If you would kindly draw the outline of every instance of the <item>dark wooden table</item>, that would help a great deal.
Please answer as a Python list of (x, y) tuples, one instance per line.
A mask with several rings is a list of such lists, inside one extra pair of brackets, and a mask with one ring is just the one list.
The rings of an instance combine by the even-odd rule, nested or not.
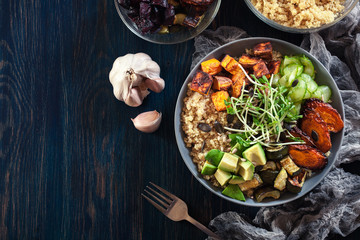
[[(205, 224), (224, 211), (239, 211), (253, 218), (258, 209), (233, 204), (223, 200), (209, 192), (191, 175), (180, 156), (175, 140), (173, 126), (173, 115), (178, 92), (189, 71), (193, 50), (193, 40), (178, 45), (158, 45), (147, 42), (133, 35), (121, 21), (114, 6), (113, 0), (21, 0), (0, 0), (0, 212), (0, 239), (204, 239), (205, 235), (187, 222), (172, 222), (141, 198), (140, 194), (148, 182), (152, 181), (172, 191), (187, 202), (192, 216)], [(132, 108), (115, 99), (108, 77), (113, 61), (121, 54), (146, 52), (162, 67), (161, 75), (166, 81), (166, 89), (160, 94), (152, 93), (139, 108)], [(237, 26), (246, 30), (251, 36), (268, 36), (282, 39), (299, 45), (303, 36), (281, 32), (269, 27), (256, 18), (242, 1), (224, 0), (217, 16), (210, 28), (225, 25)], [(154, 109), (164, 113), (161, 128), (153, 134), (144, 134), (134, 128), (130, 119), (141, 112)], [(349, 239), (359, 239), (359, 230), (350, 235)]]

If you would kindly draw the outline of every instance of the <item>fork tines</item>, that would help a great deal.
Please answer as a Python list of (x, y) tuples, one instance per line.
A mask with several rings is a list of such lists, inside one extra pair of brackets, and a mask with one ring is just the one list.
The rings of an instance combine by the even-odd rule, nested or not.
[[(144, 191), (146, 195), (142, 193), (141, 195), (153, 205), (160, 211), (164, 214), (168, 208), (175, 198), (175, 196), (164, 189), (151, 182), (149, 183), (159, 191), (157, 191), (153, 188), (147, 185)], [(160, 191), (161, 193), (157, 192)]]

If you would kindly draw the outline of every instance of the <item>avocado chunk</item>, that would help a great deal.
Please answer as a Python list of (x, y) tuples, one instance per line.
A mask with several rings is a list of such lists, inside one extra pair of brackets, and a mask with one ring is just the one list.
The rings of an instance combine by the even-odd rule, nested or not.
[(239, 167), (238, 174), (242, 176), (242, 177), (245, 181), (250, 180), (253, 178), (254, 172), (255, 167), (254, 166), (251, 162), (247, 160), (248, 161), (239, 161)]
[(218, 166), (224, 154), (225, 153), (217, 149), (213, 149), (211, 150), (206, 154), (205, 159), (210, 163), (215, 166)]
[(232, 177), (233, 176), (229, 173), (220, 169), (217, 169), (217, 170), (214, 175), (216, 179), (220, 184), (222, 186), (224, 186)]
[(213, 165), (206, 161), (202, 169), (201, 174), (204, 175), (211, 175), (215, 173), (217, 169), (217, 167)]
[(238, 185), (234, 184), (230, 184), (222, 191), (222, 195), (223, 194), (231, 198), (243, 201), (245, 201), (245, 197), (244, 196)]
[(228, 172), (235, 173), (237, 169), (239, 158), (239, 157), (233, 154), (227, 153), (225, 153), (222, 158), (218, 166), (218, 168), (224, 171)]
[(235, 175), (234, 176), (233, 174), (232, 179), (230, 179), (229, 184), (239, 184), (244, 182), (245, 181), (242, 177)]
[(265, 153), (260, 143), (258, 143), (250, 147), (243, 152), (243, 157), (252, 162), (255, 167), (258, 166), (264, 165), (266, 164), (266, 160)]

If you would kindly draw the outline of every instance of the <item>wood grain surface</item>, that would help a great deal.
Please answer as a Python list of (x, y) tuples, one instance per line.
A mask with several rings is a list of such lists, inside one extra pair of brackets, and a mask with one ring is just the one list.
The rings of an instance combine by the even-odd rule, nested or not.
[[(140, 194), (148, 182), (152, 181), (171, 191), (188, 203), (190, 215), (206, 225), (212, 218), (225, 211), (238, 211), (252, 218), (258, 212), (256, 208), (244, 207), (227, 202), (212, 194), (193, 178), (184, 163), (177, 149), (174, 133), (173, 116), (177, 95), (184, 80), (189, 72), (194, 46), (193, 40), (175, 45), (158, 45), (147, 42), (137, 37), (121, 22), (112, 0), (0, 0), (0, 187), (0, 239), (205, 239), (205, 235), (187, 222), (172, 222), (141, 198)], [(166, 89), (159, 94), (151, 93), (139, 108), (130, 108), (114, 97), (108, 75), (114, 61), (118, 56), (137, 52), (147, 52), (161, 67), (161, 75), (166, 81)], [(277, 31), (264, 24), (253, 15), (243, 1), (224, 0), (217, 16), (210, 28), (225, 25), (237, 26), (246, 30), (251, 36), (265, 36), (279, 38), (299, 45), (303, 36)], [(130, 119), (142, 112), (155, 109), (163, 113), (163, 120), (160, 129), (152, 134), (144, 134), (134, 128)], [(349, 239), (360, 239), (359, 230), (350, 235)]]

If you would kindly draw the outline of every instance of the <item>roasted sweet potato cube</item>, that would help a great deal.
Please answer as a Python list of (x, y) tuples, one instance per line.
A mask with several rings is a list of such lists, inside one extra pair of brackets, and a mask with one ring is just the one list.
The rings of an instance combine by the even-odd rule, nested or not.
[(238, 62), (235, 59), (228, 55), (226, 55), (221, 62), (221, 65), (224, 69), (232, 74), (236, 74), (237, 72), (241, 71), (241, 69)]
[(304, 105), (304, 108), (308, 108), (313, 110), (313, 111), (317, 112), (327, 125), (327, 129), (332, 132), (338, 132), (344, 127), (344, 123), (336, 109), (334, 109), (331, 105), (320, 100), (315, 98), (311, 98), (306, 101)]
[(212, 93), (211, 97), (212, 101), (214, 104), (216, 110), (218, 111), (222, 111), (226, 110), (226, 106), (224, 100), (227, 100), (229, 97), (229, 93), (226, 91), (218, 91), (213, 93)]
[(232, 85), (232, 80), (229, 78), (222, 76), (214, 76), (213, 79), (213, 89), (218, 90), (228, 90)]
[(269, 71), (264, 61), (262, 60), (260, 61), (256, 64), (253, 66), (254, 74), (256, 78), (260, 78), (265, 75), (268, 75), (269, 73)]
[(222, 71), (222, 67), (220, 61), (214, 58), (212, 59), (210, 59), (201, 63), (201, 67), (202, 71), (203, 71), (211, 75), (215, 75)]
[(327, 128), (327, 125), (317, 112), (314, 111), (310, 109), (306, 108), (303, 113), (303, 117), (301, 121), (300, 128), (300, 129), (308, 135), (311, 139), (317, 148), (324, 153), (328, 152), (331, 148), (332, 144), (331, 143), (330, 134)]
[(265, 43), (260, 43), (254, 46), (253, 51), (254, 55), (261, 58), (269, 60), (273, 59), (272, 58), (272, 46), (270, 42), (263, 42)]
[(289, 148), (289, 153), (290, 157), (294, 162), (297, 165), (301, 167), (307, 168), (311, 170), (319, 170), (325, 167), (327, 163), (327, 157), (319, 150), (310, 146), (306, 145), (290, 145)]
[(282, 61), (278, 60), (276, 61), (272, 61), (268, 63), (267, 68), (268, 66), (269, 72), (270, 74), (274, 74), (274, 75), (278, 73), (280, 68), (281, 62)]
[(241, 94), (243, 85), (245, 84), (246, 86), (246, 78), (239, 78), (233, 83), (232, 87), (232, 91), (231, 93), (232, 97), (238, 98)]
[[(315, 145), (309, 136), (296, 126), (292, 127), (294, 128), (291, 128), (289, 132), (294, 136), (294, 137), (299, 138), (304, 141), (306, 145), (313, 147), (315, 147)], [(290, 139), (289, 141), (291, 141)]]
[(213, 79), (211, 75), (205, 72), (201, 71), (200, 71), (196, 73), (192, 80), (191, 84), (190, 89), (204, 95), (208, 95), (209, 92), (213, 82)]
[(239, 62), (244, 68), (251, 68), (259, 62), (261, 61), (261, 59), (256, 57), (253, 57), (247, 54), (244, 54), (240, 57)]

